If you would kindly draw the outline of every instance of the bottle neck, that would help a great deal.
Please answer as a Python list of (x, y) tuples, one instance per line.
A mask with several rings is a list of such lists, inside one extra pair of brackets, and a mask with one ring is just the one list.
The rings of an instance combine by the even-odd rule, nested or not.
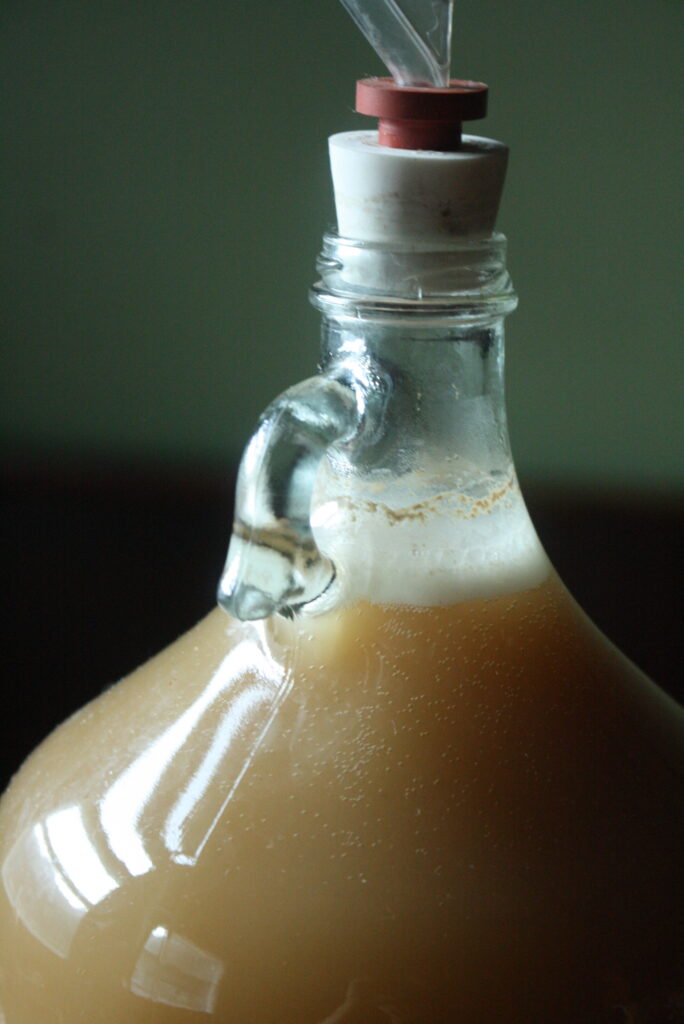
[(548, 566), (518, 490), (507, 438), (503, 381), (503, 318), (516, 304), (504, 262), (505, 242), (501, 236), (470, 242), (391, 245), (326, 237), (320, 263), (321, 279), (313, 290), (313, 300), (323, 314), (323, 356), (320, 374), (288, 389), (267, 408), (243, 456), (238, 481), (234, 529), (219, 590), (220, 605), (243, 620), (321, 610), (359, 599), (379, 603), (443, 604), (530, 588), (548, 574)]
[(322, 313), (322, 372), (341, 362), (365, 362), (384, 383), (384, 405), (379, 427), (361, 444), (332, 454), (348, 476), (390, 480), (414, 473), (424, 479), (429, 465), (442, 479), (441, 486), (461, 483), (467, 473), (500, 481), (513, 475), (506, 421), (504, 390), (504, 316), (516, 307), (516, 299), (505, 265), (506, 240), (499, 234), (483, 240), (405, 246), (363, 243), (327, 234), (318, 266), (322, 277), (313, 289), (312, 300)]
[(426, 481), (430, 472), (439, 477), (439, 487), (460, 486), (468, 476), (495, 481), (509, 479), (514, 473), (507, 431), (504, 390), (504, 326), (502, 317), (474, 321), (453, 316), (451, 323), (420, 323), (415, 317), (409, 327), (404, 317), (384, 317), (380, 320), (324, 317), (322, 333), (322, 370), (351, 358), (366, 361), (385, 382), (386, 396), (380, 425), (362, 446), (331, 452), (332, 461), (346, 474), (359, 479), (366, 476), (376, 488), (382, 480), (399, 482), (411, 474)]
[(389, 254), (377, 246), (351, 252), (351, 243), (329, 239), (322, 263), (322, 279), (314, 289), (313, 302), (322, 311), (322, 372), (350, 359), (364, 362), (384, 384), (384, 404), (374, 429), (360, 444), (331, 448), (319, 471), (311, 518), (316, 541), (338, 568), (337, 599), (359, 597), (379, 602), (437, 604), (491, 596), (533, 586), (547, 575), (548, 567), (518, 488), (507, 432), (504, 384), (504, 316), (516, 303), (505, 267), (503, 238), (426, 252), (404, 251), (395, 260), (401, 271), (391, 276)]

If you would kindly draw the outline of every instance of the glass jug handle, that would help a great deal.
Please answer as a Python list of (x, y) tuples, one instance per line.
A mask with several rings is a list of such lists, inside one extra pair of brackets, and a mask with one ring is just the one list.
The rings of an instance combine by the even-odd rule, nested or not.
[(310, 523), (311, 502), (319, 463), (331, 446), (368, 440), (377, 433), (384, 405), (385, 379), (368, 362), (355, 356), (332, 364), (326, 371), (289, 388), (266, 409), (243, 455), (238, 476), (234, 524), (224, 572), (219, 585), (218, 602), (223, 609), (242, 620), (263, 619), (277, 612), (287, 618), (323, 593), (335, 578), (335, 565), (318, 549)]

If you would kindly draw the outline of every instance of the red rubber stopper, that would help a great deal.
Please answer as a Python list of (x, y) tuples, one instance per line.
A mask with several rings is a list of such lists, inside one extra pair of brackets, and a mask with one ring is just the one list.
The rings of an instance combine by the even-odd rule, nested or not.
[(445, 88), (398, 86), (392, 78), (375, 77), (359, 80), (356, 85), (356, 111), (379, 118), (379, 144), (393, 148), (433, 150), (449, 152), (460, 149), (462, 122), (483, 118), (486, 114), (488, 88), (484, 83), (452, 79)]

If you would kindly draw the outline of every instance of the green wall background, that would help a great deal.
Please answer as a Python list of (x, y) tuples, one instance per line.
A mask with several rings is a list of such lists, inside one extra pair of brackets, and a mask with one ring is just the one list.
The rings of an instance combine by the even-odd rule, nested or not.
[[(325, 137), (363, 123), (352, 111), (354, 79), (383, 70), (337, 0), (166, 0), (3, 0), (1, 33), (4, 140), (0, 176), (2, 213), (3, 409), (5, 437), (12, 446), (216, 464), (235, 458), (262, 407), (287, 384), (313, 372), (317, 352), (318, 320), (305, 301), (322, 230), (332, 222)], [(550, 480), (681, 490), (684, 485), (682, 374), (682, 125), (684, 6), (680, 0), (491, 0), (456, 2), (453, 74), (489, 82), (491, 115), (479, 130), (511, 144), (512, 158), (500, 225), (510, 239), (510, 264), (522, 304), (509, 322), (509, 410), (514, 446), (522, 474)]]

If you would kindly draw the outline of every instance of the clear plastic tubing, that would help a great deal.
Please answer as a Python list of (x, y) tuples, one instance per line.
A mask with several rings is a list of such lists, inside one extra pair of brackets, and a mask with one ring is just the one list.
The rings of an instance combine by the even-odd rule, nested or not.
[(448, 86), (449, 78), (453, 0), (402, 0), (401, 6), (394, 0), (341, 0), (344, 5), (366, 38), (388, 69), (399, 86), (425, 86), (440, 88)]

